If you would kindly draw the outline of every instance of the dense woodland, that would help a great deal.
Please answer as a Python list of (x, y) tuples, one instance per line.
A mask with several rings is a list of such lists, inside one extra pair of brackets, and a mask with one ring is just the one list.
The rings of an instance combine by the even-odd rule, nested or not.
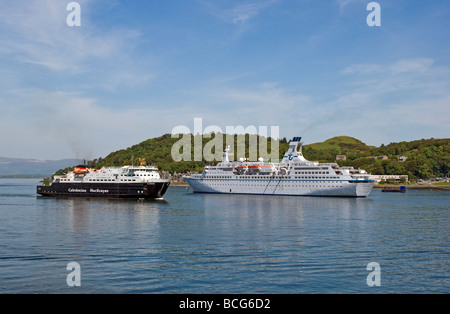
[[(372, 174), (407, 174), (411, 180), (450, 176), (450, 139), (424, 139), (408, 142), (392, 143), (378, 147), (369, 146), (352, 137), (340, 136), (318, 143), (303, 146), (303, 153), (306, 159), (313, 161), (328, 162), (336, 162), (336, 155), (346, 155), (346, 160), (337, 161), (342, 166), (350, 166), (363, 169)], [(181, 138), (172, 138), (169, 133), (160, 137), (149, 139), (141, 143), (128, 148), (114, 152), (103, 158), (99, 158), (88, 162), (88, 166), (99, 168), (103, 166), (120, 166), (133, 164), (139, 165), (139, 158), (145, 158), (148, 163), (155, 165), (162, 171), (167, 171), (171, 173), (201, 172), (206, 164), (214, 164), (205, 160), (199, 161), (194, 161), (194, 142), (201, 140), (203, 147), (216, 137), (213, 133), (210, 138), (204, 138), (199, 135), (197, 139), (190, 134), (190, 141), (191, 161), (173, 161), (172, 156), (172, 148)], [(236, 160), (241, 157), (252, 157), (252, 152), (249, 148), (250, 135), (240, 136), (232, 136), (228, 135), (228, 139), (223, 135), (223, 145), (211, 148), (214, 154), (216, 149), (220, 157), (227, 143), (234, 143), (234, 151), (238, 152), (238, 145), (245, 145), (245, 156), (233, 155), (231, 159)], [(284, 138), (278, 142), (279, 148), (278, 160), (282, 158), (288, 147), (288, 140)], [(270, 153), (274, 140), (269, 138), (266, 152)], [(400, 156), (408, 157), (403, 162), (399, 160)], [(68, 169), (58, 171), (62, 173)], [(382, 161), (382, 156), (386, 156)]]
[[(347, 160), (337, 162), (342, 166), (350, 166), (363, 169), (372, 174), (381, 175), (385, 174), (390, 175), (404, 174), (408, 175), (411, 181), (419, 179), (427, 179), (435, 177), (445, 177), (450, 175), (450, 139), (424, 139), (407, 142), (392, 143), (378, 147), (374, 147), (368, 146), (356, 139), (347, 137), (337, 137), (318, 144), (313, 144), (305, 147), (303, 152), (306, 158), (313, 160), (326, 161), (334, 160), (336, 155), (346, 155)], [(406, 160), (402, 162), (398, 158), (405, 155)], [(387, 160), (382, 160), (383, 155), (387, 157)]]

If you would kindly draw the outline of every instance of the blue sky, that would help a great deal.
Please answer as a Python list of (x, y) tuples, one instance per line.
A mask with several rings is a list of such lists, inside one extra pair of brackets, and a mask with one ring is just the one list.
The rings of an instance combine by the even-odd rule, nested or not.
[(302, 136), (306, 144), (341, 135), (353, 136), (370, 145), (432, 137), (441, 138), (450, 136), (450, 2), (437, 0), (423, 1), (412, 0), (381, 1), (381, 27), (369, 27), (366, 22), (368, 0), (166, 0), (128, 1), (80, 0), (82, 27), (69, 27), (66, 22), (68, 0), (0, 0), (0, 156), (45, 159), (104, 157), (111, 152), (172, 131), (179, 124), (193, 129), (194, 118), (202, 117), (204, 126), (216, 125), (225, 130), (226, 126), (280, 126), (280, 137)]

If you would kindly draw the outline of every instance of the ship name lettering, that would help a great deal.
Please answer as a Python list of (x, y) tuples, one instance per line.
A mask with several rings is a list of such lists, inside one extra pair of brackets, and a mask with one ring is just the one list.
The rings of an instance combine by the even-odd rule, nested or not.
[(71, 193), (84, 193), (87, 191), (84, 189), (69, 189), (68, 191)]
[(94, 189), (90, 189), (90, 192), (93, 193), (102, 193), (104, 194), (109, 193), (109, 190)]

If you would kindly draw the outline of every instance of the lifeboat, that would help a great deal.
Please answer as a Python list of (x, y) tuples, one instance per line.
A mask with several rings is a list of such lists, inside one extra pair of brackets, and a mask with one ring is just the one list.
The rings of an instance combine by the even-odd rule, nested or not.
[(83, 175), (92, 172), (98, 172), (98, 170), (89, 168), (85, 167), (87, 166), (83, 166), (79, 165), (81, 166), (75, 166), (73, 172), (73, 173), (79, 175)]
[(247, 166), (245, 165), (239, 165), (241, 166), (237, 166), (235, 169), (237, 174), (243, 174), (247, 172), (248, 170)]
[(90, 171), (89, 170), (87, 167), (83, 166), (75, 166), (73, 171), (75, 175), (76, 174), (86, 174)]
[(272, 165), (259, 165), (259, 169), (261, 172), (268, 173), (273, 172), (275, 169), (276, 168)]

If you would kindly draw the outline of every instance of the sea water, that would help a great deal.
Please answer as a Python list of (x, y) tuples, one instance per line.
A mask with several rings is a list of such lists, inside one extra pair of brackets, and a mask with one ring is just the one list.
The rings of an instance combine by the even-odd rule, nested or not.
[[(170, 187), (162, 200), (153, 201), (135, 200), (67, 199), (44, 198), (35, 194), (38, 179), (0, 179), (0, 293), (100, 293), (219, 294), (243, 293), (260, 294), (359, 293), (450, 293), (449, 237), (450, 233), (450, 191), (409, 190), (405, 193), (384, 193), (374, 189), (368, 198), (303, 197), (193, 194), (187, 187)], [(79, 280), (78, 286), (69, 286), (70, 278), (76, 275)], [(80, 266), (76, 273), (70, 266), (72, 262)], [(379, 265), (376, 275), (368, 265)], [(369, 283), (375, 274), (378, 280), (375, 285)]]

